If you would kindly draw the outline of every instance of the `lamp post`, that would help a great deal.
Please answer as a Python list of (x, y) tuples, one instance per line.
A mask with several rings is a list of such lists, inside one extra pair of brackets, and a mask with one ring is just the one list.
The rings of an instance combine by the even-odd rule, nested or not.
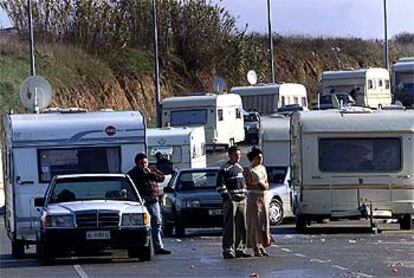
[(160, 83), (160, 74), (159, 63), (158, 42), (157, 20), (157, 0), (153, 0), (153, 21), (154, 31), (153, 29), (154, 35), (154, 78), (155, 94), (156, 114), (156, 118), (157, 126), (161, 128), (161, 104)]
[(389, 68), (389, 56), (388, 37), (388, 33), (387, 14), (387, 0), (385, 0), (383, 1), (384, 9), (384, 68), (388, 70)]
[(28, 21), (29, 41), (30, 61), (30, 72), (31, 76), (35, 76), (36, 74), (35, 64), (34, 45), (33, 25), (32, 10), (32, 1), (30, 0), (28, 0)]
[(268, 20), (268, 29), (269, 45), (270, 59), (269, 63), (270, 75), (271, 73), (270, 81), (271, 83), (275, 83), (275, 78), (274, 59), (273, 48), (272, 29), (272, 25), (271, 6), (271, 1), (269, 0), (267, 0), (267, 4)]

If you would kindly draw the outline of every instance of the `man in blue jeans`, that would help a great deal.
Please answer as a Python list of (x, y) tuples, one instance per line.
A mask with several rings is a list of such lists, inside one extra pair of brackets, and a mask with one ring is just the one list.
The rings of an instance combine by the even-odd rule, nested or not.
[(127, 173), (131, 178), (136, 186), (141, 196), (145, 200), (145, 204), (151, 217), (151, 226), (154, 249), (155, 254), (171, 254), (171, 251), (164, 249), (161, 237), (162, 222), (161, 209), (159, 203), (159, 190), (157, 182), (161, 182), (164, 181), (164, 175), (154, 167), (149, 167), (147, 156), (143, 153), (135, 155), (135, 162), (136, 166)]

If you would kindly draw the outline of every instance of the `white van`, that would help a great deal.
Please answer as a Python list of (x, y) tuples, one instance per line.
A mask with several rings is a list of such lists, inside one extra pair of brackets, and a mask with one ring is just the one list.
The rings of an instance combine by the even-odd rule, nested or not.
[(173, 163), (174, 168), (180, 169), (185, 168), (203, 168), (207, 167), (205, 131), (203, 127), (172, 127), (168, 128), (163, 128), (147, 129), (148, 154), (149, 162), (154, 164), (156, 161), (155, 155), (158, 151), (165, 156)]
[(280, 108), (289, 105), (297, 105), (303, 107), (308, 107), (307, 93), (306, 89), (302, 84), (290, 83), (283, 83), (281, 84), (260, 84), (248, 86), (235, 87), (231, 88), (231, 92), (239, 95), (242, 97), (243, 107), (246, 110), (252, 110), (257, 111), (263, 115), (275, 113)]
[(170, 97), (163, 100), (162, 105), (162, 120), (163, 126), (170, 125), (174, 127), (187, 126), (204, 126), (206, 135), (206, 141), (208, 145), (222, 145), (227, 146), (244, 141), (245, 136), (244, 131), (244, 120), (241, 112), (242, 106), (242, 102), (240, 96), (236, 94), (210, 94), (202, 96)]
[(373, 108), (381, 108), (390, 105), (392, 100), (390, 85), (390, 76), (388, 70), (381, 68), (368, 68), (366, 69), (335, 71), (325, 71), (322, 75), (322, 89), (321, 98), (328, 95), (339, 94), (337, 95), (345, 94), (349, 94), (355, 101), (354, 105)]
[(400, 101), (404, 106), (409, 107), (414, 107), (414, 57), (408, 57), (404, 58), (400, 58), (393, 66), (393, 92), (395, 101)]
[(141, 113), (136, 111), (126, 111), (124, 112), (93, 112), (71, 113), (20, 114), (8, 115), (3, 115), (3, 161), (6, 208), (5, 224), (7, 233), (12, 243), (12, 254), (17, 257), (21, 257), (25, 251), (25, 246), (29, 244), (35, 244), (39, 222), (39, 213), (34, 204), (34, 198), (43, 197), (50, 181), (56, 175), (83, 173), (125, 173), (135, 165), (134, 160), (135, 155), (140, 152), (146, 152), (145, 127), (145, 121)]
[(282, 213), (280, 223), (284, 217), (292, 217), (293, 213), (291, 205), (292, 197), (290, 186), (290, 118), (282, 115), (274, 114), (274, 115), (262, 117), (260, 135), (260, 146), (264, 154), (264, 164), (267, 170), (270, 187), (269, 192), (271, 196), (270, 205), (270, 220), (271, 224), (277, 224), (278, 214)]
[(366, 216), (372, 212), (374, 217), (391, 217), (399, 218), (402, 230), (411, 228), (414, 209), (414, 111), (394, 110), (374, 110), (358, 107), (351, 107), (343, 110), (335, 110), (313, 111), (295, 113), (291, 119), (291, 153), (292, 183), (295, 193), (294, 210), (297, 220), (297, 229), (304, 229), (310, 221), (331, 218), (358, 218)]

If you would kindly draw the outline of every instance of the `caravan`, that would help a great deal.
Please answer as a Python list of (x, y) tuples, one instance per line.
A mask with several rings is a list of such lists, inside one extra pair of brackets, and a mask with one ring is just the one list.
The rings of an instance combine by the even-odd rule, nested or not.
[(298, 229), (303, 229), (313, 221), (330, 218), (359, 218), (371, 215), (375, 217), (388, 217), (399, 218), (401, 229), (411, 229), (414, 210), (414, 111), (392, 110), (374, 110), (358, 107), (352, 107), (342, 110), (311, 111), (295, 113), (291, 119), (291, 153), (292, 183), (295, 197), (294, 206)]
[(155, 163), (156, 161), (155, 154), (159, 152), (170, 160), (173, 164), (174, 168), (180, 169), (185, 168), (205, 168), (207, 165), (204, 127), (171, 127), (169, 128), (165, 128), (147, 129), (148, 152), (149, 163)]
[(306, 108), (308, 106), (307, 93), (306, 89), (302, 84), (290, 83), (283, 83), (281, 84), (259, 84), (250, 86), (232, 87), (230, 92), (240, 95), (242, 99), (244, 109), (249, 111), (250, 110), (257, 111), (263, 115), (275, 113), (280, 108), (287, 106), (297, 106)]
[[(388, 70), (381, 68), (370, 68), (366, 69), (337, 71), (325, 71), (322, 75), (322, 91), (320, 97), (320, 105), (328, 105), (332, 104), (331, 96), (337, 96), (338, 101), (343, 101), (345, 105), (349, 102), (347, 96), (353, 97), (354, 105), (373, 108), (375, 109), (387, 106), (391, 104), (390, 76)], [(323, 101), (327, 99), (328, 103)]]
[(39, 225), (39, 213), (34, 204), (34, 199), (44, 196), (47, 187), (54, 176), (59, 175), (83, 173), (125, 173), (134, 166), (134, 158), (137, 152), (146, 152), (145, 127), (145, 121), (141, 113), (136, 111), (116, 112), (85, 112), (77, 113), (64, 111), (55, 113), (3, 115), (3, 161), (6, 208), (5, 224), (7, 233), (12, 242), (12, 254), (18, 258), (24, 254), (26, 245), (35, 244)]
[(414, 57), (408, 58), (400, 58), (393, 66), (393, 85), (394, 101), (400, 101), (404, 106), (409, 107), (414, 107)]
[(162, 122), (164, 127), (169, 124), (173, 127), (192, 126), (204, 126), (206, 135), (206, 143), (213, 146), (220, 145), (228, 146), (243, 141), (245, 137), (244, 132), (244, 124), (243, 117), (241, 112), (242, 104), (240, 96), (235, 94), (208, 94), (201, 96), (173, 97), (164, 99), (162, 103)]

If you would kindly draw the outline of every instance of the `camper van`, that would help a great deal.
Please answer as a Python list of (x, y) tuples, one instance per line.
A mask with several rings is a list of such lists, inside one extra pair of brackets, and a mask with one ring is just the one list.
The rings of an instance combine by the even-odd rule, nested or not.
[(91, 173), (125, 173), (134, 166), (134, 158), (137, 153), (146, 151), (145, 128), (145, 122), (141, 113), (136, 111), (114, 112), (86, 112), (74, 113), (63, 110), (63, 112), (35, 114), (15, 114), (3, 116), (3, 162), (6, 209), (5, 225), (8, 236), (12, 242), (12, 254), (17, 257), (21, 257), (25, 251), (25, 246), (36, 243), (36, 239), (39, 222), (39, 213), (34, 204), (35, 199), (44, 196), (47, 188), (53, 177), (57, 175)]
[(162, 105), (162, 122), (164, 126), (169, 124), (173, 127), (192, 126), (204, 126), (206, 135), (206, 143), (211, 146), (223, 145), (228, 146), (243, 141), (245, 137), (244, 132), (244, 123), (241, 111), (242, 107), (242, 102), (240, 96), (236, 94), (209, 94), (201, 96), (171, 97), (163, 100)]
[(277, 224), (282, 221), (284, 217), (292, 217), (293, 213), (291, 205), (292, 196), (290, 186), (290, 118), (277, 114), (262, 117), (262, 122), (260, 134), (260, 146), (264, 154), (264, 164), (267, 170), (270, 186), (268, 196), (271, 197), (269, 208), (270, 220), (270, 224)]
[(292, 183), (294, 191), (294, 212), (296, 216), (298, 229), (302, 230), (314, 220), (334, 218), (361, 218), (371, 216), (381, 218), (399, 218), (401, 229), (411, 229), (414, 210), (414, 111), (394, 110), (375, 110), (359, 107), (350, 107), (342, 110), (332, 110), (301, 112), (295, 113), (291, 119), (291, 155)]
[(414, 108), (414, 57), (406, 58), (400, 58), (393, 66), (393, 92), (395, 101), (399, 101), (406, 107), (410, 107)]
[(231, 92), (240, 95), (242, 99), (244, 109), (257, 111), (263, 115), (275, 113), (279, 108), (289, 105), (296, 105), (307, 108), (308, 104), (306, 88), (302, 84), (288, 83), (283, 83), (281, 84), (260, 84), (248, 86), (235, 87), (231, 88)]
[(155, 154), (159, 152), (173, 163), (174, 168), (180, 169), (185, 168), (204, 168), (207, 166), (206, 157), (205, 134), (204, 127), (172, 127), (166, 128), (147, 129), (147, 136), (149, 160), (150, 164), (156, 162)]
[(367, 69), (336, 71), (325, 71), (322, 75), (322, 87), (321, 98), (322, 98), (328, 95), (337, 95), (349, 94), (354, 101), (354, 106), (359, 106), (368, 107), (376, 109), (390, 105), (392, 100), (390, 86), (390, 76), (388, 70), (381, 68), (369, 68)]

